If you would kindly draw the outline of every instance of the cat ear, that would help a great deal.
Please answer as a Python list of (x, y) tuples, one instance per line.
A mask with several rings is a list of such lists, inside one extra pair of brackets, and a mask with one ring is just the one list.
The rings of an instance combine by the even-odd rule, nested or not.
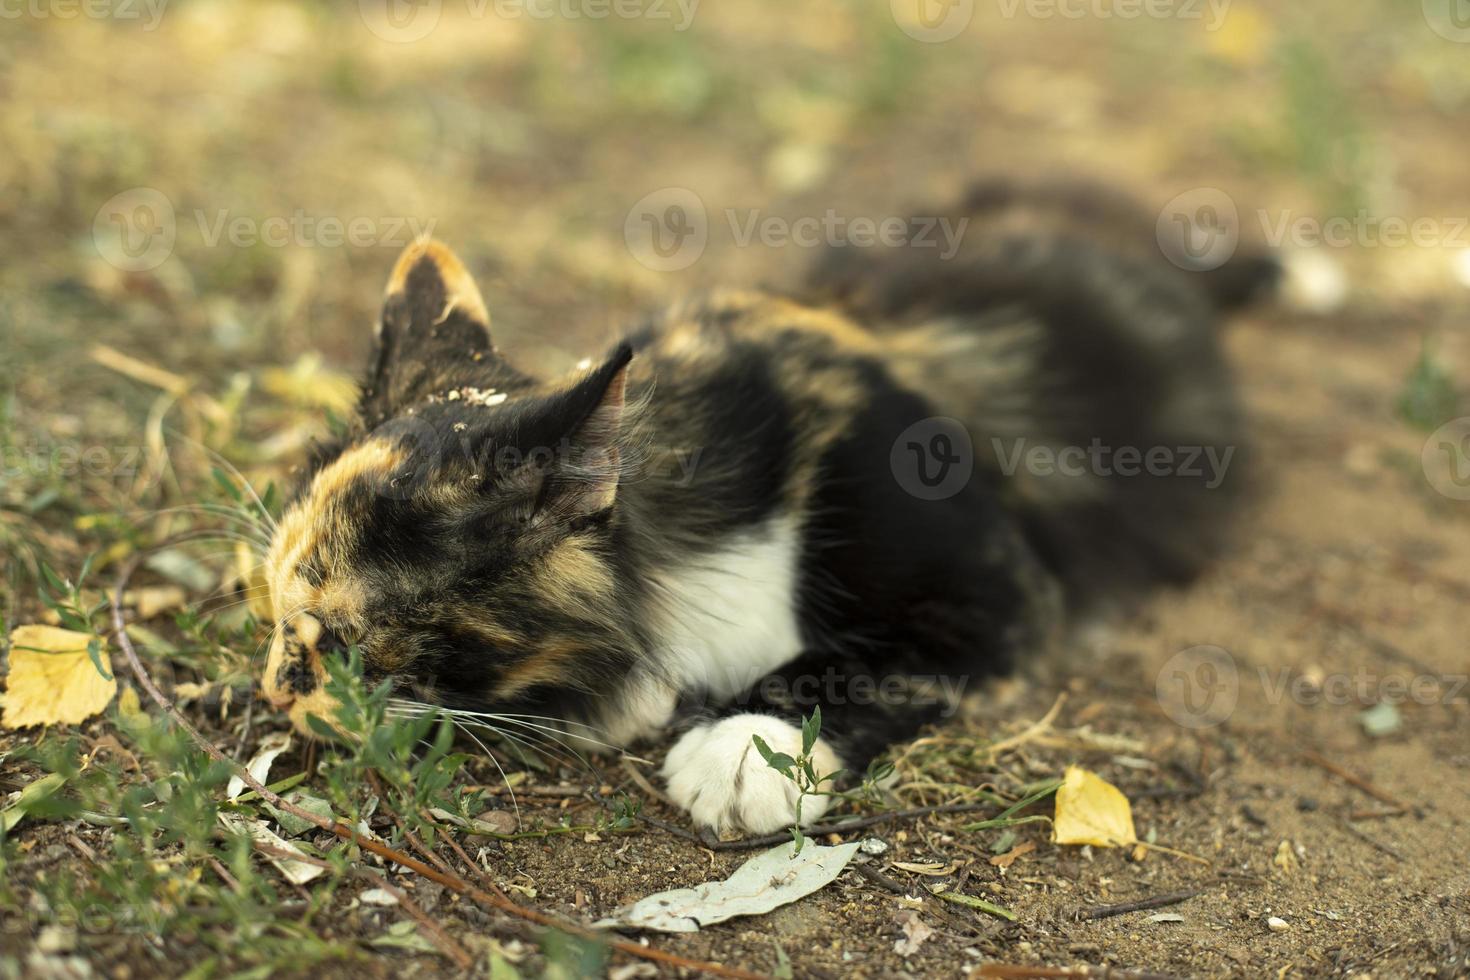
[(525, 405), (517, 426), (520, 458), (526, 461), (515, 479), (536, 489), (538, 517), (572, 519), (605, 513), (615, 502), (621, 472), (622, 448), (625, 438), (628, 366), (632, 358), (632, 348), (623, 343), (602, 363), (560, 391)]
[(442, 243), (423, 237), (404, 250), (389, 278), (381, 316), (376, 328), (376, 340), (372, 363), (363, 389), (359, 412), (370, 427), (390, 418), (401, 404), (410, 403), (446, 381), (445, 373), (467, 361), (501, 363), (491, 340), (489, 314), (479, 289), (461, 261)]
[(475, 349), (490, 350), (490, 317), (478, 287), (458, 257), (446, 246), (426, 236), (409, 245), (400, 256), (391, 274), (386, 288), (383, 312), (379, 327), (380, 338), (390, 333), (398, 338), (441, 339), (461, 340)]

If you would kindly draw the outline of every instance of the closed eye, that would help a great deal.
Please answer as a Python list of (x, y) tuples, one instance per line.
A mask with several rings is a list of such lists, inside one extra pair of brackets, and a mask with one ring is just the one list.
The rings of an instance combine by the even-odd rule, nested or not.
[(345, 640), (334, 630), (329, 627), (323, 626), (321, 633), (317, 640), (316, 647), (318, 654), (323, 657), (331, 655), (341, 658), (346, 658), (350, 644)]

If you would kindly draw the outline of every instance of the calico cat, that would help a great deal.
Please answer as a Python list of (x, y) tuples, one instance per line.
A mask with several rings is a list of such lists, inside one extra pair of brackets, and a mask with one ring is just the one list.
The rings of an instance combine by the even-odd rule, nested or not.
[[(1187, 579), (1222, 543), (1242, 472), (1239, 412), (1214, 334), (1218, 314), (1269, 285), (1275, 266), (1246, 255), (1211, 273), (1188, 273), (1163, 259), (1150, 223), (1109, 193), (1000, 182), (983, 185), (949, 215), (969, 218), (960, 252), (947, 261), (922, 248), (833, 249), (793, 295), (725, 290), (674, 307), (634, 329), (609, 353), (567, 379), (531, 378), (493, 344), (486, 304), (459, 259), (429, 239), (408, 247), (392, 272), (357, 418), (345, 439), (318, 452), (268, 551), (268, 578), (277, 627), (262, 680), (265, 695), (306, 732), (306, 715), (332, 716), (323, 660), (359, 646), (369, 683), (390, 679), (403, 701), (503, 719), (554, 718), (613, 746), (678, 732), (663, 769), (670, 797), (708, 828), (769, 833), (794, 821), (797, 791), (753, 749), (752, 735), (793, 756), (801, 747), (800, 719), (819, 704), (825, 721), (814, 754), (818, 771), (860, 770), (877, 752), (940, 718), (966, 684), (1042, 650), (1067, 617), (1124, 601), (1152, 584)], [(824, 800), (807, 798), (802, 818), (820, 818)]]

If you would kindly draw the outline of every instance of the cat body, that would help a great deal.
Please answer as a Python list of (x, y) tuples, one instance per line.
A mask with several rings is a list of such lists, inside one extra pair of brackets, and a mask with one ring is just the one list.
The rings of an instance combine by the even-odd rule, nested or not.
[[(1194, 279), (1143, 249), (1117, 248), (1115, 210), (1077, 217), (1049, 205), (1057, 192), (993, 184), (963, 206), (972, 230), (950, 262), (912, 249), (834, 251), (795, 297), (725, 290), (677, 305), (634, 330), (608, 356), (571, 378), (546, 383), (522, 374), (491, 342), (486, 305), (458, 259), (431, 240), (409, 247), (392, 274), (359, 419), (344, 441), (321, 452), (272, 545), (267, 566), (278, 625), (262, 687), (303, 728), (306, 714), (330, 715), (322, 658), (351, 644), (360, 647), (369, 681), (391, 678), (404, 700), (482, 717), (562, 719), (572, 731), (619, 747), (677, 731), (663, 770), (671, 797), (704, 826), (766, 832), (792, 823), (797, 790), (755, 751), (752, 735), (793, 756), (801, 749), (801, 719), (820, 706), (823, 733), (813, 752), (817, 771), (860, 770), (878, 751), (942, 717), (967, 685), (1045, 647), (1068, 613), (1110, 604), (1156, 582), (1186, 578), (1217, 548), (1237, 484), (1238, 415), (1212, 333), (1216, 311), (1262, 268)], [(1191, 450), (1214, 453), (1212, 473), (1161, 472)], [(807, 798), (802, 819), (821, 816), (822, 798)]]

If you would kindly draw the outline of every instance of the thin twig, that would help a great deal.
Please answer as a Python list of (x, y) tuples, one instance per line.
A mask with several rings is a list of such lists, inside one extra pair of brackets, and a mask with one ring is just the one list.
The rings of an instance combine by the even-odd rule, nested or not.
[(1404, 812), (1409, 810), (1409, 805), (1359, 776), (1312, 750), (1305, 750), (1302, 755), (1306, 760), (1315, 764), (1335, 775), (1369, 795)]
[(629, 759), (625, 758), (621, 760), (621, 766), (638, 787), (650, 797), (658, 800), (667, 806), (677, 809), (676, 803), (647, 779)]
[(1406, 860), (1405, 856), (1395, 848), (1372, 837), (1346, 821), (1342, 821), (1340, 826), (1349, 833), (1384, 854), (1402, 862)]
[(1204, 889), (1192, 889), (1157, 895), (1133, 901), (1116, 904), (1077, 909), (1072, 915), (1075, 920), (1081, 921), (1105, 918), (1137, 911), (1159, 908), (1182, 903), (1202, 893)]
[(374, 793), (378, 796), (380, 806), (391, 818), (412, 847), (442, 871), (448, 874), (455, 875), (454, 869), (436, 853), (427, 847), (407, 825), (401, 816), (387, 802), (388, 798), (381, 781), (375, 772), (368, 771), (367, 776)]
[(906, 888), (899, 882), (870, 865), (854, 863), (849, 865), (849, 869), (855, 871), (872, 882), (893, 893), (906, 896), (910, 890)]

